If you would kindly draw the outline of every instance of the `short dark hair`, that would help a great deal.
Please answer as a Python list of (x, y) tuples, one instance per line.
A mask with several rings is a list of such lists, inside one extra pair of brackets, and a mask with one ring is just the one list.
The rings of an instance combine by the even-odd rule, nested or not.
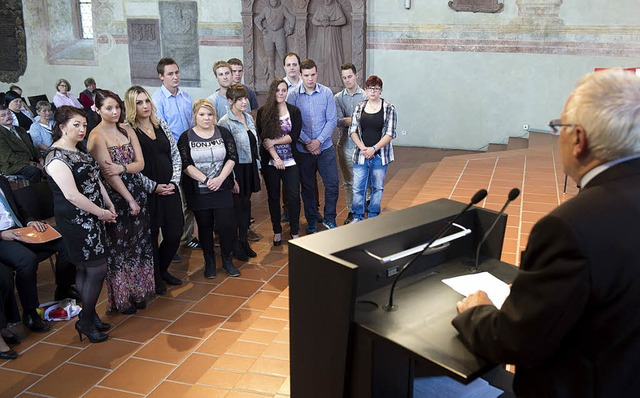
[(86, 79), (85, 78), (84, 83), (85, 87), (88, 87), (90, 85), (96, 85), (96, 81), (91, 77), (90, 77)]
[(300, 70), (306, 70), (314, 68), (317, 70), (317, 66), (315, 62), (313, 60), (309, 59), (304, 59), (300, 64)]
[(244, 97), (248, 97), (248, 93), (247, 91), (242, 84), (236, 83), (230, 85), (229, 86), (226, 91), (226, 98), (232, 100), (230, 101), (234, 102), (238, 99)]
[(16, 89), (22, 91), (20, 92), (24, 91), (18, 86), (14, 84), (12, 84), (11, 86), (10, 84), (9, 90), (12, 91), (16, 92)]
[(357, 75), (357, 70), (354, 64), (349, 62), (347, 63), (343, 63), (341, 66), (341, 71), (351, 69), (355, 75), (356, 73)]
[(165, 67), (169, 65), (174, 65), (174, 64), (179, 67), (177, 63), (174, 58), (168, 57), (162, 57), (157, 64), (156, 69), (158, 74), (163, 75), (164, 73)]
[(382, 90), (383, 84), (382, 79), (375, 75), (371, 75), (366, 79), (365, 84), (365, 88), (374, 87), (380, 87)]
[(230, 58), (227, 62), (228, 64), (233, 65), (239, 66), (243, 66), (243, 62), (238, 58)]
[(0, 111), (3, 111), (8, 109), (8, 108), (4, 103), (0, 103)]
[(283, 65), (285, 64), (286, 58), (290, 57), (291, 56), (295, 56), (297, 60), (299, 65), (301, 64), (301, 60), (299, 55), (297, 53), (293, 52), (289, 52), (284, 56), (283, 61)]

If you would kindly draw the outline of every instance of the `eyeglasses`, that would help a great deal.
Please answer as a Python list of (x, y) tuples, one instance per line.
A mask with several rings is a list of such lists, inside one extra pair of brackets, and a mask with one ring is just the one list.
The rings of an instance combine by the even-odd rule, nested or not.
[(59, 87), (68, 87), (66, 84), (62, 83), (57, 86)]
[(381, 92), (382, 90), (382, 88), (380, 87), (367, 87), (367, 90), (370, 90), (372, 92)]
[(548, 125), (551, 129), (554, 135), (555, 134), (559, 134), (563, 126), (564, 127), (574, 127), (579, 125), (577, 124), (565, 124), (561, 123), (560, 119), (555, 119), (551, 121), (550, 121)]

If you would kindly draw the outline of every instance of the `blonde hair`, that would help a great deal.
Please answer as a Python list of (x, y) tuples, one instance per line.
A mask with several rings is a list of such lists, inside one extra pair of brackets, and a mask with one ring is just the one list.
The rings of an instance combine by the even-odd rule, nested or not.
[(218, 120), (216, 111), (214, 106), (211, 101), (205, 98), (203, 98), (196, 100), (193, 104), (192, 110), (193, 116), (193, 120), (194, 126), (196, 123), (196, 115), (198, 111), (200, 108), (204, 108), (212, 112), (214, 119), (214, 125), (217, 124), (217, 120)]
[(126, 113), (126, 122), (133, 128), (138, 128), (139, 124), (137, 120), (137, 116), (136, 99), (139, 94), (144, 94), (148, 97), (151, 102), (151, 106), (150, 121), (155, 128), (159, 127), (159, 122), (156, 113), (156, 109), (150, 95), (147, 90), (140, 86), (135, 85), (131, 87), (126, 91), (124, 100)]

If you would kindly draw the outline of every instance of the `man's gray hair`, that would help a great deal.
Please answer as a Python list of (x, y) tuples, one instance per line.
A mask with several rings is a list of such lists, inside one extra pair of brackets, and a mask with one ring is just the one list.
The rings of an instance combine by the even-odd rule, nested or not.
[(589, 147), (595, 158), (606, 161), (633, 155), (640, 152), (640, 77), (631, 72), (620, 69), (609, 69), (588, 74), (579, 80), (566, 108), (566, 118), (565, 123), (573, 123), (582, 125), (586, 132)]

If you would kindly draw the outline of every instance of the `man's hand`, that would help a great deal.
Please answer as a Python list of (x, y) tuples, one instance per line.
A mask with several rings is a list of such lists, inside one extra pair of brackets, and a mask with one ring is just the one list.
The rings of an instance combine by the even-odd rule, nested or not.
[(489, 298), (487, 294), (483, 291), (480, 290), (459, 301), (456, 305), (458, 312), (461, 313), (473, 307), (481, 305), (493, 305), (492, 301)]
[(321, 143), (318, 139), (314, 139), (310, 141), (305, 145), (307, 150), (312, 154), (315, 155), (319, 155), (321, 151), (320, 150)]

